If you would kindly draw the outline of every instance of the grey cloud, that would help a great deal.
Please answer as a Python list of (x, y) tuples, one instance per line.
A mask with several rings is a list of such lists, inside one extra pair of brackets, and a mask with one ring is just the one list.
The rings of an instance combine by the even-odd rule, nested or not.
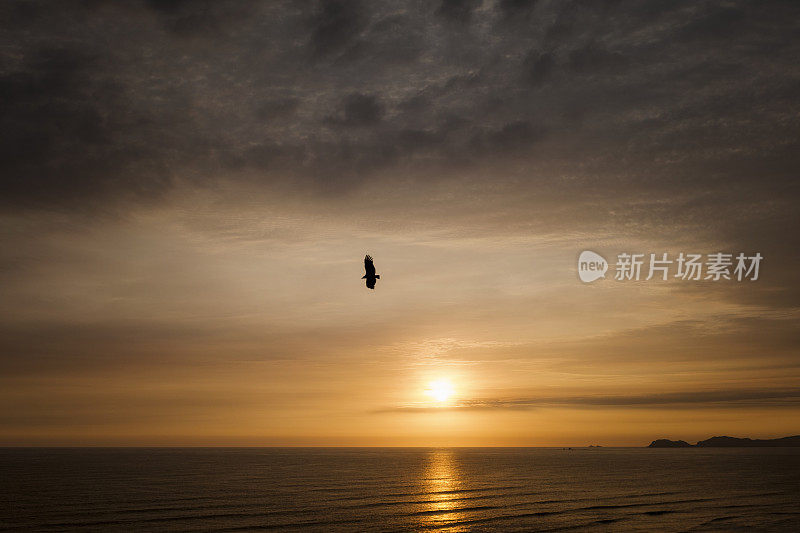
[(146, 4), (160, 16), (166, 28), (179, 36), (188, 37), (200, 36), (230, 31), (243, 19), (250, 15), (251, 7), (246, 3), (227, 0), (197, 0), (193, 1), (181, 0), (146, 0)]
[(279, 98), (262, 102), (258, 107), (256, 111), (256, 119), (270, 121), (271, 120), (284, 119), (293, 116), (296, 112), (301, 103), (298, 98), (290, 97)]
[(707, 12), (700, 14), (680, 29), (680, 36), (693, 40), (707, 41), (734, 38), (743, 30), (749, 30), (747, 16), (743, 9), (732, 6), (718, 5), (710, 7)]
[(498, 4), (501, 11), (510, 15), (518, 15), (532, 10), (539, 2), (538, 0), (500, 0)]
[(583, 73), (596, 73), (600, 72), (608, 74), (613, 74), (622, 70), (629, 66), (629, 59), (622, 53), (607, 50), (596, 43), (590, 43), (569, 53), (568, 60), (569, 67), (575, 71)]
[(81, 51), (62, 48), (44, 48), (30, 51), (18, 69), (4, 72), (0, 83), (3, 106), (2, 121), (3, 139), (1, 151), (3, 180), (2, 185), (6, 201), (56, 201), (64, 196), (78, 198), (91, 196), (112, 179), (111, 174), (125, 166), (126, 154), (113, 154), (109, 139), (113, 134), (104, 115), (119, 97), (119, 89), (110, 83), (94, 80), (93, 73), (97, 71), (100, 58)]
[(480, 5), (480, 0), (442, 0), (442, 1), (439, 7), (436, 11), (437, 14), (450, 20), (462, 23), (467, 23), (471, 20), (474, 9)]
[(538, 50), (531, 50), (525, 60), (525, 66), (527, 70), (526, 74), (532, 85), (536, 86), (548, 81), (556, 66), (556, 62), (552, 53), (548, 52), (541, 52)]
[(347, 126), (370, 126), (378, 123), (383, 119), (384, 109), (381, 103), (377, 97), (373, 95), (354, 93), (346, 97), (343, 101), (343, 109), (341, 118), (331, 118), (332, 123), (338, 123)]
[(487, 134), (484, 139), (476, 141), (480, 144), (482, 140), (487, 145), (485, 148), (492, 152), (500, 152), (524, 150), (531, 147), (534, 143), (542, 139), (546, 134), (546, 128), (541, 125), (532, 123), (529, 121), (515, 121), (504, 125), (497, 130)]
[[(756, 10), (742, 2), (725, 9), (696, 3), (586, 2), (551, 3), (507, 1), (483, 3), (480, 16), (497, 21), (513, 14), (516, 24), (480, 24), (470, 18), (478, 3), (443, 2), (440, 7), (376, 2), (362, 3), (328, 1), (303, 6), (289, 2), (239, 8), (227, 3), (149, 2), (143, 5), (75, 4), (43, 10), (35, 3), (6, 3), (4, 14), (24, 21), (24, 29), (9, 27), (10, 53), (1, 59), (4, 100), (4, 198), (16, 205), (62, 205), (83, 208), (95, 201), (152, 198), (173, 187), (171, 177), (180, 173), (201, 186), (211, 175), (223, 172), (235, 181), (239, 168), (274, 169), (258, 177), (261, 182), (315, 187), (323, 194), (351, 190), (367, 179), (391, 182), (393, 171), (413, 162), (421, 173), (432, 170), (443, 177), (462, 176), (466, 160), (491, 167), (514, 157), (515, 180), (530, 181), (532, 187), (562, 185), (553, 179), (533, 181), (530, 170), (550, 166), (592, 188), (602, 184), (612, 198), (620, 188), (644, 195), (653, 187), (668, 193), (685, 188), (701, 193), (723, 182), (752, 188), (752, 198), (766, 198), (777, 183), (789, 186), (797, 165), (793, 113), (799, 75), (794, 64), (792, 6), (775, 1)], [(410, 131), (419, 132), (412, 151), (394, 143)], [(438, 21), (444, 16), (473, 25), (469, 33)], [(763, 192), (752, 187), (755, 171), (769, 180)], [(354, 162), (356, 153), (378, 152), (375, 162)], [(547, 152), (537, 152), (544, 130), (551, 139)], [(525, 124), (533, 129), (510, 135), (508, 129)], [(737, 45), (728, 47), (724, 32), (735, 33)], [(84, 31), (88, 26), (105, 28), (101, 33)], [(70, 22), (54, 29), (58, 19)]]
[(356, 43), (360, 32), (364, 29), (366, 16), (364, 10), (368, 7), (352, 0), (323, 0), (318, 3), (317, 11), (313, 15), (311, 22), (312, 31), (310, 38), (310, 42), (314, 55), (318, 57), (325, 57), (340, 53)]

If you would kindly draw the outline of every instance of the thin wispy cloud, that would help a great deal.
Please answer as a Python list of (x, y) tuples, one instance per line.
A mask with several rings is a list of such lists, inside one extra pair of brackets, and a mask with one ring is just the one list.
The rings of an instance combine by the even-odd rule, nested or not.
[(436, 406), (424, 405), (409, 405), (389, 407), (374, 411), (374, 413), (433, 413), (451, 411), (516, 410), (527, 410), (552, 407), (590, 408), (594, 407), (615, 408), (664, 408), (693, 409), (700, 408), (781, 407), (797, 408), (800, 401), (800, 389), (779, 390), (767, 389), (759, 390), (688, 391), (673, 393), (661, 393), (642, 395), (625, 395), (611, 396), (605, 395), (549, 397), (496, 398), (456, 401), (451, 405)]

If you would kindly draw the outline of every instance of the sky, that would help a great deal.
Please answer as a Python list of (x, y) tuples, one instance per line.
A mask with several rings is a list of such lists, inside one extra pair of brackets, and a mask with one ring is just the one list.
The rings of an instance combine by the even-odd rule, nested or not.
[[(645, 445), (658, 437), (696, 441), (722, 434), (766, 439), (800, 433), (800, 209), (800, 4), (788, 1), (493, 0), (268, 2), (90, 0), (70, 2), (7, 1), (0, 7), (0, 445), (493, 446)], [(681, 253), (762, 255), (758, 280), (703, 280), (615, 280), (614, 271), (619, 253), (666, 254), (673, 259)], [(611, 264), (605, 279), (583, 284), (576, 259), (586, 249), (602, 255)], [(381, 278), (373, 292), (361, 280), (364, 254), (371, 254)], [(439, 401), (431, 383), (444, 383), (453, 393)]]

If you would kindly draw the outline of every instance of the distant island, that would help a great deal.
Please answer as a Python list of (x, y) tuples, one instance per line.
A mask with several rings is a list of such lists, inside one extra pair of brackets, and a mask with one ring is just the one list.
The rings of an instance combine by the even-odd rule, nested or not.
[(648, 447), (651, 448), (674, 448), (697, 447), (800, 447), (800, 435), (773, 439), (761, 439), (739, 438), (727, 436), (717, 436), (698, 442), (693, 445), (683, 440), (658, 439), (651, 442)]

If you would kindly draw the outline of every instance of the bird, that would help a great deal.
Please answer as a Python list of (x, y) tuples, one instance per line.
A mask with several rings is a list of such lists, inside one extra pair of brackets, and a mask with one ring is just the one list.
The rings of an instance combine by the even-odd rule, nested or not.
[(374, 290), (377, 279), (380, 279), (380, 275), (377, 275), (376, 272), (372, 257), (369, 255), (365, 255), (364, 262), (366, 274), (360, 279), (366, 279), (366, 286), (370, 289)]

